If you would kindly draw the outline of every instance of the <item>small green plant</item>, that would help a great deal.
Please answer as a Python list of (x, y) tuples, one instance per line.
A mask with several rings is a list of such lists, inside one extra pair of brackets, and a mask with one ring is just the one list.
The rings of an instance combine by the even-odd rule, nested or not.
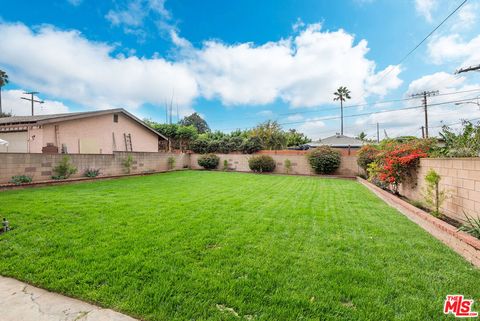
[(286, 159), (284, 163), (285, 169), (286, 174), (290, 174), (290, 173), (292, 169), (292, 162), (288, 159)]
[(430, 169), (425, 177), (426, 186), (424, 192), (425, 201), (428, 207), (432, 208), (432, 214), (437, 217), (441, 216), (440, 209), (442, 204), (446, 198), (446, 194), (445, 191), (439, 191), (439, 185), (441, 177), (434, 169)]
[(229, 169), (228, 160), (225, 159), (223, 162), (223, 171), (228, 171)]
[(71, 163), (71, 160), (69, 156), (64, 156), (57, 166), (53, 168), (53, 171), (55, 175), (52, 176), (52, 179), (58, 179), (56, 180), (62, 179), (66, 179), (77, 172), (77, 168)]
[(307, 157), (312, 168), (317, 174), (332, 174), (339, 168), (341, 161), (341, 155), (339, 151), (335, 150), (328, 146), (322, 146), (315, 149), (309, 153)]
[(100, 176), (100, 169), (88, 168), (90, 169), (86, 169), (84, 173), (84, 176), (87, 177), (93, 178), (98, 176), (99, 174)]
[(16, 184), (14, 185), (19, 185), (32, 182), (32, 178), (30, 176), (22, 175), (18, 175), (16, 176), (12, 176), (10, 182), (11, 183)]
[(124, 165), (125, 171), (128, 174), (132, 173), (131, 172), (131, 170), (133, 163), (134, 160), (132, 155), (128, 155), (122, 162), (123, 167)]
[(258, 155), (250, 157), (248, 161), (249, 167), (252, 171), (260, 173), (265, 172), (273, 172), (276, 166), (276, 164), (273, 158), (267, 155)]
[(463, 224), (460, 226), (459, 230), (466, 232), (470, 234), (479, 239), (480, 239), (480, 217), (475, 218), (475, 217), (470, 216), (464, 212), (465, 219)]
[(175, 166), (176, 161), (174, 157), (172, 156), (170, 156), (167, 160), (168, 171), (169, 170), (173, 170)]
[(220, 160), (218, 156), (214, 154), (206, 154), (201, 156), (200, 156), (197, 161), (199, 165), (206, 169), (210, 170), (212, 169), (216, 169), (219, 163), (219, 159)]

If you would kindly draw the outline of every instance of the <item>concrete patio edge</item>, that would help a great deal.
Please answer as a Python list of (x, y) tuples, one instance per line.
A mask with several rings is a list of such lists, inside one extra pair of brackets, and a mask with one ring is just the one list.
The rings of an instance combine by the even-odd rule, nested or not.
[(459, 231), (453, 226), (412, 205), (398, 197), (378, 187), (362, 178), (357, 177), (357, 180), (389, 205), (397, 210), (419, 226), (463, 257), (469, 262), (480, 269), (480, 241), (467, 233)]
[(0, 276), (0, 320), (19, 321), (122, 321), (137, 321), (136, 319), (112, 310), (101, 308), (85, 302), (41, 289), (14, 279)]

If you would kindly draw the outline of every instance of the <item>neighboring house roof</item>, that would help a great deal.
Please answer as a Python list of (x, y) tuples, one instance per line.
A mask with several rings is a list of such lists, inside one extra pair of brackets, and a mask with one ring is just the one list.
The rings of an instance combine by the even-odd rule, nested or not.
[(324, 138), (314, 142), (313, 142), (307, 144), (311, 147), (315, 147), (324, 146), (326, 145), (332, 147), (359, 147), (363, 146), (364, 142), (356, 138), (338, 134), (336, 135)]
[(0, 118), (0, 126), (5, 125), (29, 125), (34, 124), (39, 125), (51, 123), (55, 123), (63, 121), (67, 121), (110, 114), (121, 113), (135, 121), (147, 129), (166, 140), (167, 138), (150, 127), (138, 118), (121, 107), (117, 109), (113, 109), (96, 111), (84, 112), (71, 113), (55, 114), (46, 115), (26, 116), (18, 116), (6, 117)]

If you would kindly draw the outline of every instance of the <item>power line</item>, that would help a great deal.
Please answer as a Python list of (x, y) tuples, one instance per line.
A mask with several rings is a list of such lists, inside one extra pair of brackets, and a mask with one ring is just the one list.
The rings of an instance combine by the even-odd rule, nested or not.
[(480, 117), (476, 118), (468, 119), (453, 123), (447, 124), (443, 124), (443, 123), (440, 125), (429, 127), (432, 128), (440, 128), (444, 126), (450, 126), (459, 124), (463, 124), (465, 121), (469, 121), (469, 122), (477, 120), (480, 120)]
[[(417, 98), (411, 97), (405, 97), (407, 98), (402, 98), (387, 100), (380, 101), (368, 103), (349, 105), (344, 106), (343, 108), (351, 108), (372, 106), (406, 101), (414, 100)], [(292, 112), (276, 114), (277, 119), (282, 116), (313, 113), (322, 113), (326, 111), (338, 111), (338, 106), (333, 108), (327, 108), (319, 110), (313, 110)], [(459, 94), (473, 92), (480, 92), (480, 88), (475, 88), (467, 90), (452, 92), (438, 94), (438, 96), (446, 96)], [(235, 118), (235, 121), (242, 120), (254, 119), (258, 119), (258, 116), (254, 116), (248, 117)], [(212, 119), (208, 121), (222, 121), (226, 118), (218, 119)]]
[[(424, 108), (424, 104), (420, 105), (394, 109), (372, 112), (357, 114), (347, 115), (343, 118), (349, 118), (356, 117), (367, 116), (375, 114), (379, 114), (399, 111), (415, 109)], [(279, 123), (279, 125), (288, 125), (299, 124), (330, 120), (340, 119), (340, 116), (332, 116), (330, 117), (321, 117), (317, 119), (306, 120), (293, 122), (289, 122)], [(429, 104), (430, 107), (438, 106), (460, 102), (469, 101), (473, 98), (466, 98), (468, 99), (455, 100)], [(229, 130), (242, 129), (237, 127), (235, 128), (225, 128), (219, 130)], [(252, 127), (244, 127), (243, 129), (248, 129)]]
[[(399, 65), (402, 63), (417, 49), (438, 29), (454, 14), (468, 1), (466, 0), (465, 0), (453, 11), (439, 24), (425, 37), (411, 50), (395, 65)], [(385, 79), (385, 77), (393, 71), (394, 67), (392, 67), (382, 77), (377, 83)]]

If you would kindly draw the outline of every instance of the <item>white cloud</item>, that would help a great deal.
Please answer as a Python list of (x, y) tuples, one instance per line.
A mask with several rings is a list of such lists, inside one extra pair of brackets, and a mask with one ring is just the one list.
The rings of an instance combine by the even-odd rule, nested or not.
[(411, 82), (408, 87), (406, 94), (408, 96), (424, 91), (433, 91), (437, 90), (441, 92), (451, 92), (458, 88), (462, 85), (465, 80), (465, 78), (461, 76), (457, 76), (444, 72), (438, 72), (433, 74), (424, 76)]
[(432, 12), (436, 9), (438, 4), (436, 0), (415, 0), (415, 8), (417, 12), (425, 18), (428, 22), (432, 22)]
[(304, 118), (304, 116), (300, 114), (295, 114), (288, 116), (286, 119), (286, 121), (290, 122), (294, 122), (303, 120)]
[(112, 57), (113, 46), (103, 43), (92, 42), (86, 39), (78, 31), (61, 31), (49, 26), (42, 26), (34, 32), (22, 24), (0, 24), (0, 63), (6, 68), (12, 82), (25, 88), (34, 89), (51, 96), (69, 100), (88, 107), (100, 109), (118, 107), (136, 108), (146, 103), (162, 106), (174, 96), (174, 103), (179, 105), (181, 111), (191, 110), (190, 104), (198, 95), (197, 83), (193, 74), (185, 64), (166, 61), (162, 58)]
[(476, 36), (469, 41), (464, 41), (459, 34), (452, 34), (445, 36), (437, 37), (428, 43), (428, 53), (434, 63), (441, 64), (448, 62), (460, 62), (465, 65), (478, 64), (480, 60), (480, 36)]
[(145, 40), (147, 33), (144, 29), (144, 24), (149, 17), (160, 30), (174, 30), (175, 28), (171, 22), (171, 14), (165, 7), (165, 0), (134, 0), (117, 4), (117, 8), (109, 10), (105, 17), (114, 27), (123, 27), (124, 33), (137, 35), (141, 40)]
[[(441, 128), (441, 124), (448, 124), (458, 122), (464, 119), (480, 118), (480, 109), (474, 105), (470, 104), (455, 105), (455, 101), (461, 100), (472, 99), (480, 95), (480, 91), (476, 91), (462, 92), (465, 91), (479, 89), (478, 85), (467, 85), (465, 77), (456, 76), (443, 72), (439, 72), (434, 74), (428, 75), (415, 80), (410, 83), (405, 94), (406, 97), (424, 91), (439, 90), (440, 95), (429, 97), (428, 100), (430, 106), (428, 110), (429, 126), (429, 135), (436, 135)], [(424, 125), (424, 112), (423, 108), (412, 108), (383, 113), (374, 114), (356, 119), (355, 124), (358, 129), (365, 128), (373, 124), (380, 123), (380, 128), (386, 128), (388, 133), (391, 137), (409, 135), (420, 135), (421, 131), (420, 127)], [(422, 106), (421, 98), (407, 101), (394, 109)], [(376, 130), (371, 127), (370, 132)], [(449, 93), (461, 92), (456, 94)]]
[(75, 6), (79, 6), (83, 1), (84, 0), (67, 0), (71, 5)]
[(367, 41), (362, 40), (355, 44), (354, 37), (343, 30), (322, 32), (319, 24), (309, 26), (294, 37), (266, 43), (258, 46), (251, 43), (229, 45), (216, 41), (207, 41), (201, 49), (190, 49), (188, 63), (191, 69), (195, 71), (202, 95), (209, 99), (218, 98), (226, 105), (257, 104), (268, 104), (280, 99), (295, 107), (312, 107), (332, 102), (333, 92), (341, 85), (347, 86), (352, 92), (352, 103), (361, 102), (366, 97), (373, 94), (384, 95), (388, 90), (397, 88), (402, 82), (398, 77), (400, 69), (397, 65), (388, 68), (395, 68), (382, 80), (383, 71), (377, 74), (375, 63), (365, 57), (368, 52)]
[(269, 110), (264, 110), (257, 112), (256, 115), (264, 117), (272, 117), (274, 115), (273, 111)]
[[(22, 90), (2, 90), (2, 106), (3, 112), (11, 113), (16, 116), (26, 116), (31, 115), (31, 104), (29, 101), (21, 99), (21, 97), (31, 98), (23, 94), (26, 91)], [(69, 108), (62, 103), (63, 102), (52, 100), (44, 100), (44, 104), (34, 103), (34, 111), (35, 115), (50, 114), (65, 113), (69, 112)], [(43, 100), (38, 97), (34, 95), (34, 99), (39, 100)]]
[(467, 30), (471, 28), (476, 24), (477, 20), (477, 13), (480, 6), (478, 2), (470, 2), (461, 7), (456, 16), (455, 21), (451, 29), (455, 31), (456, 30)]
[[(308, 137), (313, 140), (317, 140), (323, 137), (325, 137), (325, 135), (321, 135), (325, 133), (326, 133), (325, 128), (326, 128), (326, 124), (325, 123), (322, 119), (322, 117), (314, 117), (310, 118), (308, 118), (305, 122), (298, 126), (288, 126), (288, 125), (285, 127), (291, 128), (295, 128), (299, 131), (303, 133)], [(335, 131), (332, 131), (333, 135)]]
[(113, 58), (112, 53), (116, 48), (110, 44), (90, 41), (77, 31), (62, 31), (50, 26), (42, 26), (33, 30), (22, 24), (0, 23), (0, 62), (10, 74), (12, 82), (25, 88), (34, 89), (51, 96), (69, 100), (82, 105), (97, 109), (119, 107), (136, 108), (147, 103), (162, 106), (174, 96), (174, 103), (178, 103), (182, 114), (191, 110), (192, 101), (200, 96), (210, 99), (218, 98), (226, 105), (267, 104), (279, 99), (295, 107), (311, 107), (332, 102), (332, 93), (341, 85), (347, 86), (352, 92), (352, 103), (359, 102), (371, 95), (383, 95), (401, 84), (399, 66), (390, 66), (393, 70), (383, 80), (385, 71), (375, 72), (375, 63), (365, 57), (369, 49), (364, 39), (354, 45), (354, 37), (342, 30), (331, 32), (322, 32), (319, 25), (311, 25), (293, 37), (257, 46), (250, 43), (228, 45), (215, 41), (208, 41), (199, 49), (195, 48), (172, 29), (171, 34), (181, 53), (173, 62), (158, 56), (150, 58), (118, 55)]

